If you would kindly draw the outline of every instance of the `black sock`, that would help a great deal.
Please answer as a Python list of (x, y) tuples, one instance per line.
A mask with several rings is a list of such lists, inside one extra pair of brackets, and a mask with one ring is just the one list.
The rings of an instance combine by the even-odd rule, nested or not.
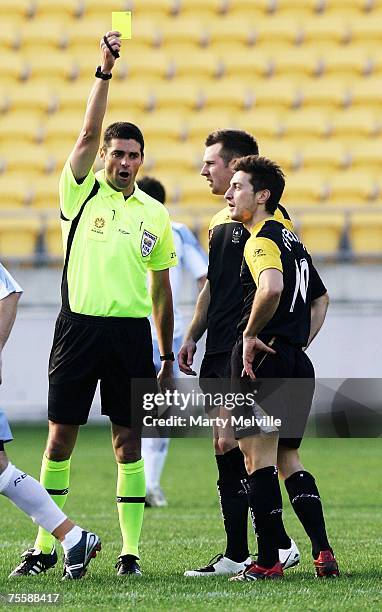
[(285, 480), (285, 485), (294, 510), (296, 514), (303, 526), (312, 543), (312, 553), (314, 558), (318, 557), (320, 551), (325, 550), (331, 550), (327, 537), (322, 506), (319, 493), (313, 476), (308, 471), (298, 471)]
[(282, 499), (276, 466), (270, 466), (256, 471), (248, 477), (250, 487), (249, 496), (249, 502), (255, 519), (258, 544), (258, 564), (263, 567), (269, 568), (274, 566), (279, 560), (279, 555), (278, 551), (279, 545), (280, 533), (283, 529), (282, 516)]
[[(246, 494), (242, 486), (241, 481), (244, 474), (246, 475), (244, 463), (244, 458), (239, 448), (236, 448), (223, 455), (216, 455), (216, 460), (219, 474), (219, 478), (217, 484), (227, 541), (225, 556), (234, 561), (238, 562), (242, 562), (247, 559), (249, 555), (248, 546), (248, 502)], [(241, 457), (237, 456), (239, 452)]]

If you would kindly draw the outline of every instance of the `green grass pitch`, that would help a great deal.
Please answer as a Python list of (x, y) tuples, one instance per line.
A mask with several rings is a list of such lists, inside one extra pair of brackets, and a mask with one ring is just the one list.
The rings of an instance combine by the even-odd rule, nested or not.
[[(313, 472), (318, 482), (324, 502), (329, 535), (334, 546), (342, 574), (339, 580), (318, 581), (314, 576), (308, 540), (284, 496), (286, 526), (302, 551), (302, 562), (298, 567), (287, 571), (284, 581), (253, 583), (229, 583), (226, 578), (200, 579), (183, 578), (183, 571), (208, 561), (215, 554), (224, 550), (224, 536), (215, 486), (216, 474), (210, 440), (172, 440), (163, 482), (169, 501), (169, 508), (146, 510), (141, 548), (143, 579), (117, 578), (114, 567), (120, 548), (120, 535), (114, 498), (116, 473), (107, 427), (82, 427), (72, 463), (71, 491), (66, 508), (69, 515), (82, 526), (97, 532), (102, 539), (103, 551), (91, 564), (87, 576), (81, 581), (61, 583), (61, 562), (44, 576), (7, 581), (8, 572), (18, 563), (20, 553), (34, 542), (35, 526), (7, 500), (0, 495), (0, 593), (61, 593), (63, 602), (53, 609), (84, 610), (195, 610), (320, 611), (381, 610), (381, 577), (382, 489), (380, 485), (381, 440), (354, 440), (308, 439), (303, 443), (302, 454), (305, 467)], [(15, 442), (8, 446), (9, 457), (17, 466), (37, 477), (46, 434), (45, 427), (14, 427)], [(256, 550), (251, 527), (249, 527), (251, 550)], [(13, 605), (13, 609), (30, 610), (30, 606)]]

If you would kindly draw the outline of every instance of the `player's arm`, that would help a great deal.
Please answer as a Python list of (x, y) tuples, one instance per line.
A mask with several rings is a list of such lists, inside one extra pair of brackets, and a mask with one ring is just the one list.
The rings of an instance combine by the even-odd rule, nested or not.
[(0, 300), (0, 385), (2, 381), (2, 351), (8, 339), (14, 323), (16, 315), (18, 301), (22, 293), (13, 292)]
[(192, 321), (185, 335), (183, 343), (178, 355), (178, 362), (180, 370), (184, 373), (190, 375), (196, 375), (196, 372), (192, 370), (193, 358), (196, 351), (196, 344), (207, 329), (207, 315), (210, 302), (210, 287), (209, 280), (207, 279), (198, 297)]
[[(109, 80), (104, 80), (100, 78), (96, 78), (88, 99), (83, 126), (77, 141), (69, 159), (74, 178), (79, 181), (88, 175), (94, 163), (98, 151), (101, 135), (103, 119), (106, 111), (109, 86)], [(115, 58), (108, 48), (103, 39), (101, 41), (101, 71), (106, 74), (111, 74), (115, 63)], [(106, 37), (113, 50), (119, 52), (121, 44), (119, 32), (112, 31), (107, 33)]]
[(264, 269), (260, 274), (258, 284), (249, 319), (246, 327), (243, 333), (243, 360), (244, 370), (251, 378), (255, 378), (252, 367), (253, 360), (258, 352), (264, 352), (275, 353), (275, 351), (261, 341), (257, 336), (271, 319), (275, 313), (278, 307), (283, 289), (283, 274), (279, 269)]
[(305, 349), (309, 346), (320, 330), (324, 322), (326, 315), (329, 303), (329, 296), (327, 292), (326, 293), (317, 298), (312, 301), (311, 306), (311, 322), (309, 338)]
[[(150, 288), (153, 307), (152, 311), (153, 318), (157, 333), (159, 350), (161, 355), (165, 355), (172, 352), (173, 335), (174, 322), (172, 294), (168, 269), (150, 272)], [(160, 382), (167, 378), (172, 377), (173, 373), (173, 362), (169, 360), (164, 360), (161, 369), (158, 374), (158, 378)]]

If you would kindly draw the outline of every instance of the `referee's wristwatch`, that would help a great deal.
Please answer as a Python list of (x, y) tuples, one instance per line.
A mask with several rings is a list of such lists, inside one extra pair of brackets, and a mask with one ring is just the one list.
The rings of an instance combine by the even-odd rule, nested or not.
[(169, 353), (167, 353), (163, 355), (160, 355), (160, 361), (170, 361), (174, 362), (175, 361), (175, 357), (173, 352)]

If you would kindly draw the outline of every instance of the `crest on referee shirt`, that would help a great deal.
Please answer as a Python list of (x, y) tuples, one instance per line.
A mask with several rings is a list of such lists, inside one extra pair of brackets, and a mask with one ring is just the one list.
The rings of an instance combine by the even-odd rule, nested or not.
[(158, 237), (151, 233), (146, 230), (145, 229), (142, 236), (141, 245), (141, 253), (143, 257), (145, 257), (149, 255), (152, 251), (155, 245), (158, 238)]

